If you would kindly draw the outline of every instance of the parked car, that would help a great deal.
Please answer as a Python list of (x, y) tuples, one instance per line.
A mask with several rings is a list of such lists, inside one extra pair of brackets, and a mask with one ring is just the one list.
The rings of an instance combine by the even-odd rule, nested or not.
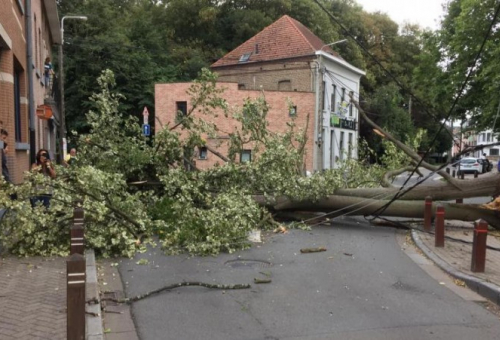
[(482, 163), (483, 167), (483, 173), (485, 173), (491, 171), (493, 167), (492, 163), (487, 159), (477, 159)]
[(457, 173), (459, 175), (467, 173), (475, 173), (479, 174), (483, 173), (483, 160), (478, 158), (467, 157), (460, 160), (459, 165), (459, 169)]

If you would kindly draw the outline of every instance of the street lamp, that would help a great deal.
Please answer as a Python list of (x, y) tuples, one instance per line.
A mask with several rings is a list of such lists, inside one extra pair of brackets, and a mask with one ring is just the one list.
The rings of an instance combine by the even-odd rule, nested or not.
[(346, 42), (347, 40), (348, 39), (343, 39), (335, 42), (329, 43), (331, 44), (326, 44), (321, 47), (320, 51), (323, 50), (324, 47), (329, 46), (330, 46)]
[(64, 16), (61, 20), (61, 43), (59, 47), (59, 56), (60, 84), (60, 108), (61, 110), (59, 132), (61, 140), (61, 151), (59, 155), (60, 159), (60, 163), (62, 164), (66, 155), (66, 135), (65, 116), (64, 93), (64, 80), (63, 57), (64, 31), (64, 19), (69, 19), (88, 20), (87, 16)]

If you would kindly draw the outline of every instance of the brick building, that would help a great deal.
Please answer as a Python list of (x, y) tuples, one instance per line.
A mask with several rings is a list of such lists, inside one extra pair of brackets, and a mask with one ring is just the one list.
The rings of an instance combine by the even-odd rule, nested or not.
[[(295, 120), (297, 126), (306, 127), (308, 115), (309, 121), (307, 132), (308, 138), (306, 149), (312, 151), (314, 126), (311, 121), (314, 113), (315, 101), (314, 93), (309, 92), (264, 91), (265, 98), (270, 108), (268, 114), (269, 130), (276, 132), (286, 132), (288, 122)], [(178, 111), (187, 112), (191, 110), (190, 97), (187, 92), (192, 83), (174, 83), (170, 84), (155, 84), (155, 98), (156, 118), (165, 126), (169, 123), (170, 127), (174, 125)], [(196, 166), (200, 169), (205, 169), (223, 161), (208, 149), (216, 150), (226, 157), (228, 153), (228, 147), (227, 142), (229, 133), (234, 131), (235, 127), (240, 124), (232, 118), (226, 118), (220, 111), (217, 116), (204, 116), (202, 119), (215, 123), (219, 130), (219, 134), (214, 138), (205, 137), (206, 145), (200, 146), (196, 152), (197, 157)], [(254, 99), (262, 96), (262, 91), (256, 90), (240, 90), (237, 83), (217, 82), (218, 87), (224, 88), (223, 96), (226, 100), (229, 107), (242, 107), (246, 98)], [(251, 160), (255, 155), (251, 147), (247, 145), (241, 154), (240, 161)], [(305, 166), (307, 170), (312, 171), (312, 152), (306, 152)], [(181, 135), (186, 133), (179, 129)]]
[[(11, 178), (14, 183), (20, 183), (23, 178), (23, 172), (30, 169), (30, 150), (37, 150), (42, 147), (48, 149), (53, 156), (55, 148), (54, 119), (48, 116), (58, 113), (52, 94), (51, 84), (46, 82), (43, 75), (45, 58), (51, 56), (51, 49), (54, 44), (60, 43), (59, 21), (57, 11), (56, 0), (14, 0), (10, 1), (0, 1), (0, 126), (10, 134), (7, 140), (10, 149), (7, 158)], [(31, 36), (31, 53), (28, 53), (29, 47), (28, 40)], [(32, 74), (31, 83), (28, 76)], [(30, 33), (26, 30), (31, 27)]]
[[(346, 157), (357, 158), (357, 144), (359, 127), (357, 110), (350, 103), (348, 94), (352, 93), (355, 98), (359, 98), (360, 78), (365, 73), (345, 61), (307, 28), (293, 18), (286, 15), (275, 22), (221, 58), (210, 67), (219, 75), (219, 81), (229, 88), (223, 97), (242, 106), (244, 97), (254, 97), (261, 90), (265, 90), (267, 102), (272, 97), (274, 101), (268, 114), (269, 129), (276, 132), (283, 131), (289, 116), (286, 98), (290, 98), (293, 105), (297, 106), (297, 117), (310, 115), (308, 135), (306, 170), (315, 171), (337, 167), (340, 160)], [(184, 84), (157, 84), (155, 94), (156, 112), (162, 123), (173, 122), (178, 109), (176, 102), (187, 101), (185, 91), (189, 87)], [(222, 124), (231, 126), (230, 122), (216, 121), (217, 125)], [(298, 126), (305, 127), (305, 120), (297, 121)]]

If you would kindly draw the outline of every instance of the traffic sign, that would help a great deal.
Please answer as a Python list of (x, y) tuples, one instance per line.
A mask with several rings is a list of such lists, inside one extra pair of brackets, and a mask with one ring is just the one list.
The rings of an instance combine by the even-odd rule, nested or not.
[(146, 106), (145, 105), (143, 112), (143, 116), (149, 116), (149, 112)]
[(149, 124), (144, 124), (142, 127), (144, 137), (145, 136), (150, 136), (151, 130), (151, 128)]

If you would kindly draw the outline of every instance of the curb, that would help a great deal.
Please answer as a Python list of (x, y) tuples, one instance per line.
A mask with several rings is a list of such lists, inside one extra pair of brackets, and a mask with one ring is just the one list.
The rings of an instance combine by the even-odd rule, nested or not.
[(439, 267), (450, 275), (465, 282), (468, 287), (480, 295), (497, 304), (500, 305), (500, 287), (496, 285), (479, 278), (469, 275), (457, 270), (438, 256), (421, 241), (417, 231), (413, 230), (412, 229), (411, 236), (417, 247)]
[(86, 311), (92, 314), (86, 313), (86, 340), (104, 340), (102, 314), (99, 293), (99, 288), (97, 278), (97, 274), (95, 258), (95, 254), (93, 249), (86, 249), (86, 301), (93, 299), (98, 302), (95, 304), (86, 304)]

